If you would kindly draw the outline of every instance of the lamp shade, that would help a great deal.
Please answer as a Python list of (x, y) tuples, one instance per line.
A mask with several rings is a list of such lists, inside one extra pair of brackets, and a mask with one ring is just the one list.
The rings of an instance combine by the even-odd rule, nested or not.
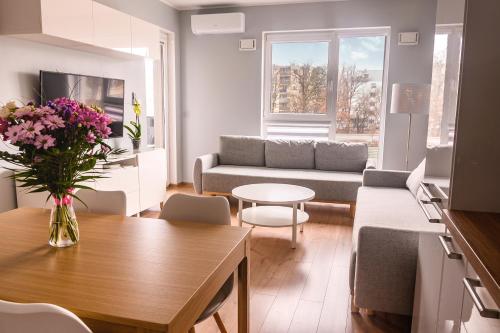
[(429, 113), (430, 97), (430, 92), (431, 88), (430, 84), (402, 83), (395, 83), (392, 88), (391, 113), (420, 114), (425, 115)]

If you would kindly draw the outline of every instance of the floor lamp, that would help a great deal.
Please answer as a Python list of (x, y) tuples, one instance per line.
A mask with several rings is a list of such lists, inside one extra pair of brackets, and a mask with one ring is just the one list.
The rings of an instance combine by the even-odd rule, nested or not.
[(405, 169), (408, 170), (408, 161), (411, 135), (412, 115), (426, 115), (429, 113), (430, 93), (431, 84), (401, 83), (397, 83), (392, 85), (391, 114), (409, 114), (409, 122), (407, 142), (406, 148)]

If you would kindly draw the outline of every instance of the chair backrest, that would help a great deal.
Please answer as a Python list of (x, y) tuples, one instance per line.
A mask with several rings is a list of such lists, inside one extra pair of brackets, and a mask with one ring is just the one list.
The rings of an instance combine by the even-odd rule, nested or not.
[(56, 305), (48, 304), (24, 304), (8, 302), (0, 300), (0, 332), (19, 333), (31, 332), (44, 333), (93, 333), (76, 315), (69, 311)]
[(209, 197), (198, 196), (176, 193), (169, 197), (165, 203), (159, 217), (166, 220), (217, 224), (230, 225), (231, 223), (230, 208), (228, 200), (224, 197), (219, 196)]
[(74, 206), (76, 211), (80, 211), (94, 213), (116, 215), (126, 215), (126, 196), (124, 191), (98, 191), (83, 189), (78, 191), (74, 194), (83, 201), (87, 206), (83, 205), (79, 200), (74, 199)]

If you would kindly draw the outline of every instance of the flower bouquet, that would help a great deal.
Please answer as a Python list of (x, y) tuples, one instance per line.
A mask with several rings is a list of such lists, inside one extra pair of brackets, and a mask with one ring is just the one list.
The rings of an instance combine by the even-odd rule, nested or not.
[(56, 247), (63, 247), (75, 244), (79, 241), (78, 225), (72, 203), (74, 198), (78, 199), (76, 189), (91, 189), (84, 183), (104, 176), (94, 168), (98, 161), (107, 159), (110, 154), (119, 154), (125, 152), (120, 149), (113, 149), (103, 141), (111, 134), (110, 124), (112, 119), (96, 106), (88, 106), (67, 98), (60, 98), (48, 102), (41, 106), (36, 106), (32, 103), (19, 107), (12, 101), (0, 108), (0, 139), (18, 147), (18, 153), (0, 152), (0, 158), (14, 165), (14, 179), (31, 193), (48, 192), (47, 201), (52, 197), (53, 205), (50, 220), (49, 244)]

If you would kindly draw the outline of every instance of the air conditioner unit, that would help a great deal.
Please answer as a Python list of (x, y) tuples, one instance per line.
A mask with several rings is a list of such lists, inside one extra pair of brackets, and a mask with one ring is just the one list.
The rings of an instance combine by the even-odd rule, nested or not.
[(192, 31), (195, 35), (212, 34), (222, 34), (241, 33), (245, 32), (245, 17), (244, 13), (224, 13), (222, 14), (216, 14), (194, 15), (191, 16), (191, 25)]

